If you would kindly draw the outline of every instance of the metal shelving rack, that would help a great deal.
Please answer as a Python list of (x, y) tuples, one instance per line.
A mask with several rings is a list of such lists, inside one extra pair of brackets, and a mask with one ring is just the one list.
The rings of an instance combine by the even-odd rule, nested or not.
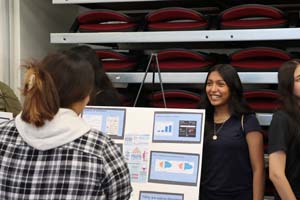
[[(147, 43), (188, 42), (227, 42), (250, 41), (290, 40), (300, 40), (300, 28), (292, 28), (286, 29), (280, 28), (282, 29), (262, 29), (256, 30), (252, 29), (246, 30), (223, 30), (201, 31), (179, 31), (169, 32), (165, 31), (157, 32), (121, 32), (99, 33), (51, 33), (50, 37), (51, 43), (69, 44), (72, 43), (92, 43), (96, 44), (117, 43)], [(163, 80), (167, 83), (203, 83), (206, 75), (206, 73), (195, 72), (189, 73), (162, 73)], [(277, 84), (277, 72), (245, 72), (239, 74), (243, 83), (256, 84), (254, 83), (263, 84), (263, 83), (270, 84)], [(109, 73), (110, 76), (113, 82), (122, 83), (137, 83), (141, 81), (143, 74), (138, 72), (136, 73)], [(152, 76), (150, 73), (146, 79), (146, 83), (152, 81)]]
[[(206, 43), (215, 42), (219, 43), (238, 42), (250, 42), (255, 41), (259, 42), (286, 41), (300, 41), (300, 28), (275, 28), (273, 29), (254, 29), (232, 30), (212, 30), (190, 31), (173, 31), (143, 32), (117, 32), (95, 33), (50, 33), (50, 39), (51, 43), (64, 44), (89, 43), (90, 44), (102, 44), (102, 45), (115, 43), (116, 44), (135, 44), (172, 43)], [(204, 83), (207, 73), (205, 72), (162, 72), (161, 76), (164, 83), (179, 84), (183, 84)], [(239, 72), (239, 76), (244, 84), (277, 84), (277, 72)], [(53, 0), (53, 4), (77, 4), (81, 5), (92, 4), (106, 4), (140, 2), (168, 2), (172, 1), (176, 2), (180, 0)], [(145, 72), (112, 72), (108, 74), (113, 83), (141, 83)], [(269, 126), (273, 114), (266, 113), (257, 113), (258, 120), (262, 126)], [(149, 73), (145, 79), (145, 83), (153, 83), (153, 73)], [(159, 83), (158, 74), (154, 73), (154, 82)]]
[(99, 3), (121, 3), (126, 2), (124, 3), (131, 2), (147, 2), (164, 1), (175, 1), (173, 0), (112, 0), (94, 0), (52, 0), (53, 4), (82, 4)]
[(163, 43), (172, 42), (230, 42), (253, 41), (291, 40), (300, 40), (300, 28), (276, 28), (272, 29), (257, 29), (235, 30), (218, 30), (196, 31), (169, 31), (147, 32), (119, 32), (97, 33), (51, 33), (50, 38), (52, 43), (121, 43), (156, 43), (165, 42)]
[[(204, 83), (206, 78), (207, 72), (162, 72), (161, 75), (164, 83), (168, 83), (175, 84), (175, 83), (182, 84)], [(240, 75), (241, 81), (245, 84), (277, 84), (277, 72), (239, 72), (239, 77)], [(114, 83), (140, 83), (144, 75), (144, 72), (110, 72), (108, 74), (111, 79)], [(153, 83), (153, 74), (149, 73), (146, 78), (145, 83)], [(154, 79), (158, 84), (158, 75), (156, 72)]]

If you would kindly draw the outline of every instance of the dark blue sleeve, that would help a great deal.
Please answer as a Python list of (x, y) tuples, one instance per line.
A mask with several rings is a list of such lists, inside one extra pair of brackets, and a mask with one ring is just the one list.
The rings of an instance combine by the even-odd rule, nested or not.
[(250, 132), (257, 131), (261, 133), (262, 133), (262, 130), (260, 125), (257, 119), (255, 114), (248, 114), (250, 115), (246, 115), (244, 119), (244, 133), (247, 134)]

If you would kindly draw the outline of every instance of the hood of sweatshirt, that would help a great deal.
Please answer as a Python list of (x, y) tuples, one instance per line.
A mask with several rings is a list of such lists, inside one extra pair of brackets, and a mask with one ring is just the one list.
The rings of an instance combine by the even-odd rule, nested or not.
[(86, 133), (91, 129), (89, 125), (72, 110), (68, 109), (60, 108), (58, 112), (51, 121), (46, 121), (42, 127), (37, 127), (22, 120), (21, 117), (21, 113), (17, 116), (15, 120), (17, 129), (20, 135), (26, 143), (35, 148), (41, 150), (47, 150), (55, 148), (69, 143), (82, 136)]

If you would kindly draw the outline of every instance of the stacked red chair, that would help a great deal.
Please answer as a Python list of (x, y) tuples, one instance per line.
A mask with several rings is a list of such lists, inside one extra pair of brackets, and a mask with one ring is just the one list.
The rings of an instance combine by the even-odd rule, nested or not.
[(278, 71), (278, 70), (283, 63), (291, 59), (293, 57), (286, 52), (282, 50), (273, 48), (265, 47), (252, 47), (246, 49), (240, 50), (230, 55), (230, 64), (234, 67), (239, 71)]
[(265, 90), (261, 89), (261, 90), (248, 91), (244, 92), (244, 96), (246, 99), (249, 105), (254, 111), (259, 112), (264, 112), (271, 113), (275, 111), (276, 109), (280, 107), (279, 99), (279, 95), (277, 91), (269, 90)]
[[(159, 51), (157, 54), (159, 66), (161, 71), (177, 72), (194, 71), (207, 71), (209, 67), (213, 65), (214, 63), (206, 54), (197, 52), (192, 50), (182, 49), (167, 49), (165, 50)], [(152, 68), (156, 67), (152, 64)]]
[(138, 64), (136, 57), (133, 56), (128, 54), (118, 52), (111, 50), (96, 50), (96, 52), (98, 56), (102, 63), (104, 69), (108, 72), (121, 72), (134, 71), (136, 68)]
[[(200, 94), (185, 90), (173, 89), (174, 90), (170, 89), (169, 90), (165, 90), (164, 92), (167, 108), (179, 108), (194, 109), (198, 108), (201, 99)], [(150, 102), (150, 106), (155, 107), (164, 108), (163, 96), (161, 91), (157, 91), (150, 95), (149, 98)]]
[(94, 11), (91, 11), (84, 13), (77, 17), (77, 22), (79, 26), (79, 31), (82, 32), (105, 32), (134, 31), (138, 28), (138, 24), (134, 22), (134, 19), (122, 13), (111, 10), (98, 10)]
[(156, 10), (147, 14), (145, 19), (146, 21), (147, 26), (147, 30), (152, 31), (169, 31), (192, 30), (203, 30), (208, 28), (209, 23), (205, 16), (198, 12), (194, 10), (180, 7), (171, 7), (167, 8), (164, 8)]
[(288, 22), (287, 18), (284, 13), (280, 10), (274, 7), (265, 5), (255, 4), (245, 4), (230, 8), (222, 12), (219, 16), (220, 29), (247, 29), (270, 28), (279, 28), (288, 27)]

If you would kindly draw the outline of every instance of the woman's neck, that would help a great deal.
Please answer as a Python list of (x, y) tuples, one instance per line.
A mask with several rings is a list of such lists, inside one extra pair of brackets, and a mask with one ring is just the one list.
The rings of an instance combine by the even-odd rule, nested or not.
[(81, 115), (80, 114), (83, 110), (89, 101), (90, 100), (89, 96), (87, 96), (83, 99), (78, 101), (73, 103), (74, 104), (71, 104), (69, 108), (73, 110), (73, 111), (77, 113), (77, 115)]
[(224, 106), (220, 107), (215, 107), (214, 116), (214, 122), (217, 123), (222, 123), (228, 119), (230, 118), (231, 114), (229, 111), (229, 110), (228, 106)]

